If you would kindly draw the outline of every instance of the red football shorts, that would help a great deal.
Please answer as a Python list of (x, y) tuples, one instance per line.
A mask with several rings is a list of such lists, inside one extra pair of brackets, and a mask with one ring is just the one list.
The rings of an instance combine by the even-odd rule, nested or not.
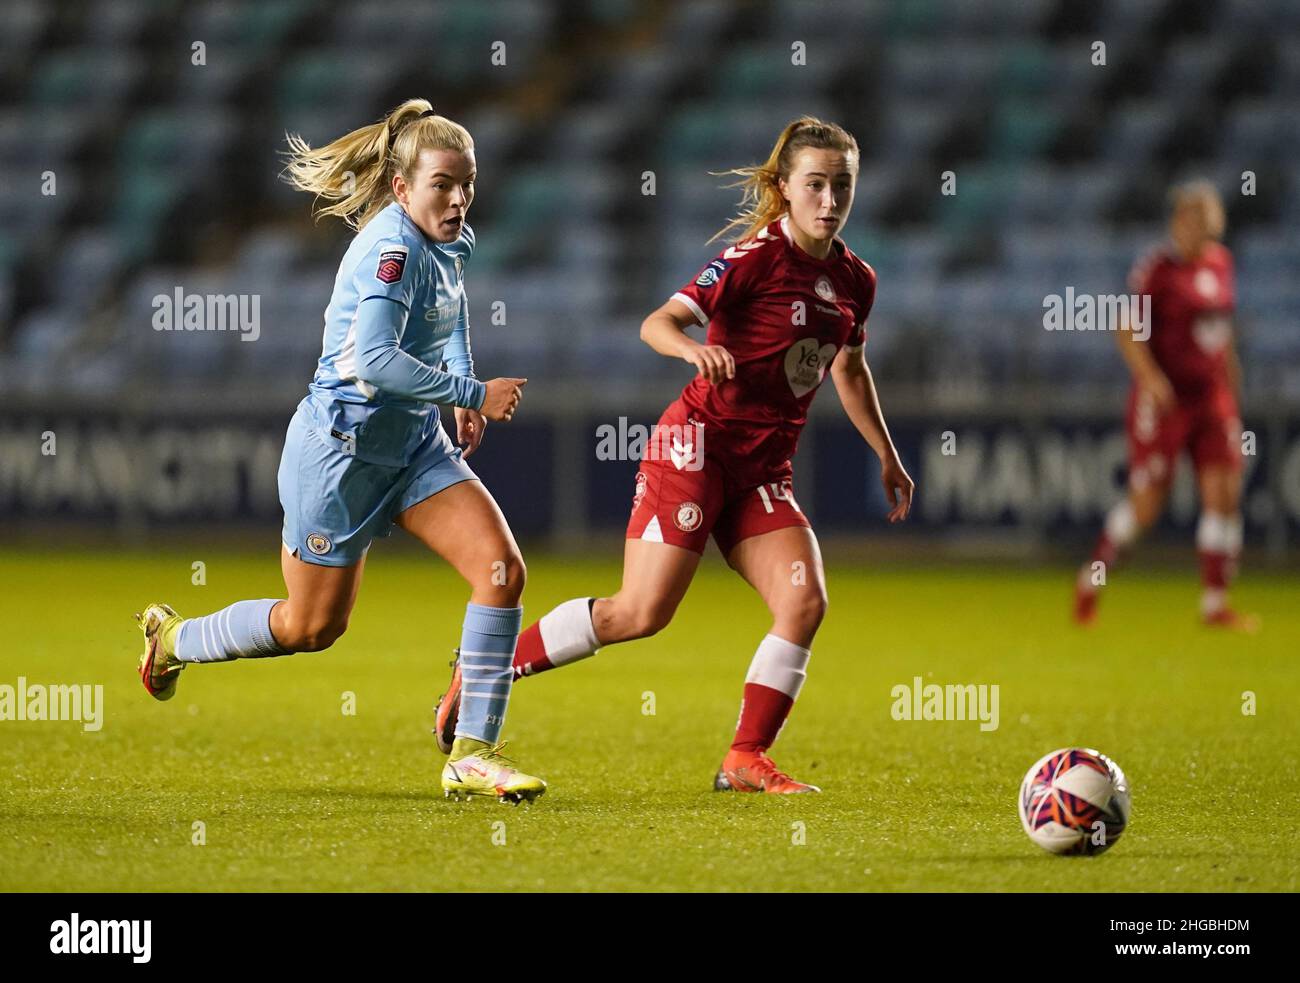
[(792, 526), (811, 527), (798, 505), (792, 492), (792, 470), (788, 460), (772, 471), (726, 467), (724, 455), (705, 453), (709, 441), (724, 439), (718, 430), (698, 423), (679, 400), (666, 409), (647, 442), (636, 478), (635, 493), (626, 538), (671, 544), (702, 554), (711, 533), (725, 557), (744, 539)]
[(1180, 453), (1184, 448), (1190, 452), (1196, 471), (1217, 466), (1240, 470), (1243, 465), (1241, 446), (1241, 421), (1235, 397), (1226, 387), (1215, 387), (1204, 397), (1192, 402), (1180, 401), (1174, 409), (1160, 415), (1151, 396), (1135, 386), (1130, 393), (1126, 418), (1129, 455), (1129, 483), (1134, 490), (1170, 482)]
[(655, 460), (643, 461), (636, 477), (635, 493), (626, 538), (668, 543), (702, 554), (711, 533), (725, 557), (744, 539), (792, 526), (811, 527), (795, 500), (789, 471), (761, 484), (742, 488), (733, 486), (718, 462), (706, 458), (703, 467), (696, 471), (679, 470), (670, 462)]

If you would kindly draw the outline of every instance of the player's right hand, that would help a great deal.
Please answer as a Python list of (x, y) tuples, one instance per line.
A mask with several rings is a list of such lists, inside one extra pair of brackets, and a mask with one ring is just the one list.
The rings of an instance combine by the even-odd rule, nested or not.
[(1142, 381), (1141, 386), (1150, 396), (1154, 402), (1159, 413), (1164, 414), (1175, 408), (1177, 403), (1177, 399), (1173, 388), (1164, 372), (1156, 371)]
[(504, 422), (510, 421), (521, 400), (523, 386), (527, 383), (527, 378), (516, 378), (502, 377), (485, 382), (486, 393), (479, 410), (488, 420)]
[(696, 367), (699, 375), (713, 385), (735, 377), (735, 363), (731, 354), (723, 346), (711, 345), (698, 345), (691, 348), (682, 356), (684, 360)]

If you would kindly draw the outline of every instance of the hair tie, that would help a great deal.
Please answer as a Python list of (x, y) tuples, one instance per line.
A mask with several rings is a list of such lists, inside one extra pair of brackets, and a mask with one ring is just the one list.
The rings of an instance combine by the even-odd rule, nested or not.
[(433, 108), (422, 112), (417, 118), (423, 118), (437, 115), (436, 112)]

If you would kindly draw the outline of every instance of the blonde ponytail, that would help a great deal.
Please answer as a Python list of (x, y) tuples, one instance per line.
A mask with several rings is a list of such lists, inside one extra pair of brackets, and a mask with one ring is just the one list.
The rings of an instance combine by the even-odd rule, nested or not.
[(804, 116), (791, 122), (783, 129), (766, 161), (760, 165), (737, 168), (711, 173), (715, 176), (736, 175), (742, 179), (726, 186), (743, 188), (740, 204), (741, 212), (707, 241), (711, 242), (737, 229), (743, 230), (731, 241), (740, 242), (749, 239), (786, 212), (787, 204), (779, 188), (779, 179), (789, 177), (799, 151), (806, 148), (838, 150), (852, 156), (855, 172), (859, 153), (855, 138), (839, 125), (808, 116)]
[(392, 176), (398, 172), (410, 180), (422, 149), (466, 151), (473, 148), (473, 140), (462, 125), (432, 113), (431, 103), (424, 99), (410, 99), (393, 109), (383, 120), (352, 131), (322, 147), (313, 150), (300, 135), (286, 134), (289, 149), (283, 178), (296, 189), (311, 193), (327, 202), (315, 208), (315, 215), (335, 215), (358, 230), (392, 201)]

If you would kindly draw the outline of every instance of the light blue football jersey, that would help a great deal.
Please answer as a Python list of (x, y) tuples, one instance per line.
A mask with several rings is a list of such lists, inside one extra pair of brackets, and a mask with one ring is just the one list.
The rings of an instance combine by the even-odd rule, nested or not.
[[(464, 223), (459, 239), (445, 245), (426, 238), (398, 203), (390, 203), (354, 237), (341, 262), (325, 317), (322, 351), (308, 394), (301, 405), (317, 434), (364, 462), (403, 467), (426, 436), (440, 424), (437, 402), (476, 407), (482, 400), (483, 384), (474, 379), (463, 272), (476, 242), (471, 227)], [(385, 298), (406, 309), (404, 326), (395, 316), (398, 356), (409, 366), (407, 356), (435, 369), (424, 371), (417, 389), (423, 399), (386, 391), (359, 376), (358, 309), (368, 298)]]

